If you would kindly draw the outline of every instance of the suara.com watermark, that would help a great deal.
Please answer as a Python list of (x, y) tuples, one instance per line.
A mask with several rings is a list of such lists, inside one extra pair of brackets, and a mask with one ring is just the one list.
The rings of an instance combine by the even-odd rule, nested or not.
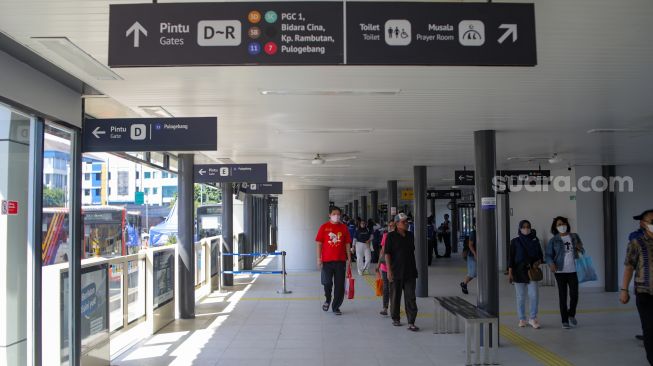
[(492, 180), (493, 189), (498, 192), (503, 192), (507, 191), (512, 192), (547, 192), (551, 191), (560, 192), (602, 192), (606, 191), (613, 192), (633, 192), (634, 188), (634, 181), (632, 177), (628, 176), (617, 176), (608, 178), (601, 176), (583, 176), (578, 178), (574, 181), (571, 176), (559, 176), (551, 177), (547, 176), (529, 177), (531, 179), (518, 179), (517, 177), (495, 176)]

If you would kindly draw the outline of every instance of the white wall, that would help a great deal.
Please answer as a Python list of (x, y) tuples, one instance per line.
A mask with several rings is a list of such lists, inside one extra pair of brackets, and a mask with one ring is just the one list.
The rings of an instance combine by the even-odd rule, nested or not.
[(639, 228), (639, 223), (631, 218), (639, 214), (643, 211), (649, 209), (653, 209), (652, 189), (653, 187), (653, 166), (650, 165), (646, 166), (616, 166), (616, 175), (622, 177), (629, 176), (633, 178), (633, 192), (627, 192), (617, 193), (618, 247), (619, 281), (620, 287), (623, 276), (623, 264), (625, 257), (629, 234)]
[(279, 230), (278, 235), (279, 249), (287, 251), (286, 263), (288, 271), (316, 270), (316, 253), (315, 236), (320, 226), (328, 220), (329, 197), (327, 187), (286, 190), (279, 197), (278, 218)]
[(59, 120), (81, 127), (81, 108), (82, 102), (80, 94), (63, 85), (3, 52), (0, 52), (0, 95), (6, 98)]

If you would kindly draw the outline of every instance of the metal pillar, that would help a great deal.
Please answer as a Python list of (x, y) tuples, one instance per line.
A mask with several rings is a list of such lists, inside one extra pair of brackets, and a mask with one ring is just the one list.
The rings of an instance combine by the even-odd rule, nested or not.
[(364, 195), (360, 197), (361, 207), (361, 216), (363, 220), (367, 221), (368, 217), (367, 208), (367, 197), (368, 196)]
[(71, 244), (68, 255), (69, 261), (69, 277), (68, 282), (70, 290), (68, 294), (68, 316), (69, 322), (68, 326), (69, 354), (69, 365), (74, 366), (81, 365), (81, 255), (83, 246), (82, 242), (83, 238), (82, 211), (82, 182), (82, 169), (81, 130), (73, 134), (73, 158), (71, 162), (71, 167), (73, 178), (69, 180), (73, 199), (71, 201), (69, 215), (71, 235)]
[(178, 174), (178, 240), (178, 262), (179, 314), (182, 319), (191, 319), (195, 317), (195, 285), (194, 281), (195, 269), (193, 228), (194, 220), (194, 154), (178, 154), (179, 169)]
[(451, 237), (452, 253), (458, 253), (458, 243), (459, 239), (458, 235), (460, 228), (460, 214), (457, 205), (456, 199), (451, 199)]
[[(239, 253), (251, 253), (253, 246), (253, 198), (251, 194), (246, 194), (244, 199), (243, 206), (243, 210), (244, 218), (243, 223), (244, 237), (244, 241), (243, 245), (239, 245)], [(250, 256), (243, 256), (243, 270), (252, 270), (253, 264), (253, 258)]]
[(353, 203), (353, 213), (352, 217), (355, 219), (360, 216), (359, 211), (359, 202), (358, 200), (354, 200)]
[[(222, 217), (222, 229), (223, 245), (221, 249), (222, 253), (233, 253), (233, 187), (232, 183), (222, 183), (222, 204), (223, 208)], [(233, 271), (233, 256), (222, 256), (222, 270)], [(223, 286), (233, 286), (233, 274), (222, 274), (222, 280), (221, 282)]]
[(511, 234), (510, 221), (510, 198), (509, 191), (506, 187), (506, 191), (504, 193), (505, 197), (504, 204), (504, 220), (505, 240), (506, 262), (506, 266), (505, 270), (508, 271), (507, 267), (508, 267), (509, 263), (510, 251)]
[[(397, 185), (397, 180), (391, 180), (387, 182), (387, 194), (388, 208), (388, 212), (389, 218), (393, 218), (392, 216), (397, 214), (398, 210), (398, 206)], [(396, 210), (393, 212), (392, 207)]]
[[(618, 275), (619, 266), (618, 259), (617, 218), (616, 195), (614, 191), (608, 190), (603, 190), (603, 223), (604, 245), (605, 281), (605, 292), (615, 292), (619, 290)], [(604, 165), (602, 168), (602, 175), (609, 182), (616, 174), (616, 167), (613, 165)]]
[(371, 213), (371, 217), (374, 221), (375, 222), (379, 222), (378, 201), (378, 191), (374, 190), (369, 192), (370, 193)]
[(427, 190), (427, 170), (426, 166), (414, 166), (414, 219), (415, 227), (414, 231), (415, 245), (415, 252), (417, 268), (419, 276), (417, 280), (416, 293), (417, 297), (428, 297), (428, 254), (427, 231), (426, 188)]
[[(499, 310), (499, 294), (497, 264), (497, 241), (496, 218), (496, 206), (489, 206), (493, 197), (496, 201), (496, 195), (492, 185), (492, 179), (496, 172), (496, 139), (494, 130), (474, 131), (475, 161), (475, 173), (476, 229), (476, 240), (479, 244), (477, 250), (478, 296), (477, 301), (478, 307), (493, 315), (498, 316)], [(486, 208), (482, 207), (483, 198), (486, 199)]]

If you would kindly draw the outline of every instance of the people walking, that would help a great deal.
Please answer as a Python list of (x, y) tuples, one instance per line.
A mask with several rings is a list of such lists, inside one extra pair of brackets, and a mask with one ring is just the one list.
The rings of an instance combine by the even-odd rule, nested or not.
[(452, 252), (451, 243), (451, 225), (449, 219), (449, 215), (444, 213), (444, 220), (441, 224), (439, 228), (445, 247), (445, 252), (443, 257), (447, 258), (451, 257), (451, 250)]
[(317, 264), (318, 268), (321, 269), (321, 282), (324, 288), (325, 301), (322, 307), (323, 311), (328, 311), (330, 306), (335, 315), (342, 315), (340, 308), (344, 299), (345, 285), (345, 270), (351, 266), (351, 255), (350, 248), (351, 240), (347, 226), (340, 222), (340, 216), (341, 210), (335, 206), (330, 209), (330, 220), (322, 225), (319, 229), (316, 236)]
[(371, 251), (372, 231), (367, 225), (367, 223), (365, 220), (361, 220), (357, 229), (355, 233), (355, 242), (356, 250), (357, 266), (358, 274), (362, 276), (366, 272), (368, 271), (368, 268), (371, 262)]
[(418, 331), (419, 329), (415, 324), (418, 310), (416, 299), (416, 281), (418, 274), (416, 266), (414, 236), (408, 229), (408, 217), (404, 214), (395, 215), (396, 231), (388, 233), (384, 249), (388, 279), (392, 286), (391, 307), (391, 313), (394, 326), (400, 326), (400, 309), (402, 293), (404, 297), (405, 309), (408, 324), (408, 329), (412, 331)]
[(624, 305), (630, 301), (629, 289), (630, 282), (634, 275), (634, 291), (636, 298), (636, 305), (639, 313), (643, 334), (644, 347), (649, 364), (653, 366), (653, 256), (653, 210), (647, 210), (633, 218), (640, 221), (640, 230), (630, 235), (624, 266), (623, 279), (620, 291), (620, 300)]
[[(460, 284), (463, 294), (468, 294), (468, 285), (477, 275), (477, 268), (476, 264), (477, 252), (476, 231), (474, 227), (465, 241), (465, 246), (463, 249), (462, 257), (466, 260), (467, 266), (467, 273), (464, 279)], [(475, 219), (472, 219), (473, 225), (475, 225)]]
[[(540, 329), (540, 324), (538, 318), (539, 284), (529, 274), (530, 268), (538, 268), (543, 261), (543, 254), (539, 239), (536, 237), (531, 228), (531, 223), (527, 220), (522, 220), (519, 224), (518, 236), (512, 239), (510, 244), (508, 272), (509, 282), (515, 286), (517, 305), (517, 311), (519, 319), (518, 327), (524, 327), (529, 324), (536, 329)], [(527, 321), (525, 310), (526, 294), (528, 295), (530, 311), (529, 317)]]
[(385, 260), (385, 247), (387, 239), (388, 234), (395, 230), (395, 223), (393, 219), (387, 223), (387, 232), (383, 233), (381, 241), (381, 248), (379, 256), (379, 261), (377, 265), (377, 273), (379, 273), (383, 282), (383, 286), (382, 311), (379, 313), (384, 316), (388, 316), (388, 308), (391, 296), (391, 288), (390, 283), (388, 279), (387, 272), (387, 268)]
[(437, 254), (436, 239), (434, 223), (434, 216), (429, 216), (427, 220), (427, 233), (428, 255), (427, 254), (428, 261), (428, 265), (431, 266), (434, 254)]
[[(559, 216), (554, 218), (551, 227), (551, 234), (554, 235), (549, 241), (546, 248), (546, 262), (550, 267), (555, 276), (558, 288), (559, 296), (559, 305), (563, 329), (569, 329), (578, 325), (576, 317), (576, 311), (579, 295), (579, 284), (576, 269), (575, 261), (578, 257), (580, 253), (584, 253), (583, 244), (580, 238), (576, 233), (572, 233), (570, 224), (566, 217)], [(568, 296), (570, 299), (568, 304), (567, 300)]]

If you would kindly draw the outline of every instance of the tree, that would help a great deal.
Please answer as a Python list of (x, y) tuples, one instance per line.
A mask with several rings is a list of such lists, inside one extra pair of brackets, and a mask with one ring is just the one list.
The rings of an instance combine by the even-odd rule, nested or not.
[(65, 192), (63, 189), (55, 188), (43, 187), (43, 207), (63, 207), (65, 203)]

